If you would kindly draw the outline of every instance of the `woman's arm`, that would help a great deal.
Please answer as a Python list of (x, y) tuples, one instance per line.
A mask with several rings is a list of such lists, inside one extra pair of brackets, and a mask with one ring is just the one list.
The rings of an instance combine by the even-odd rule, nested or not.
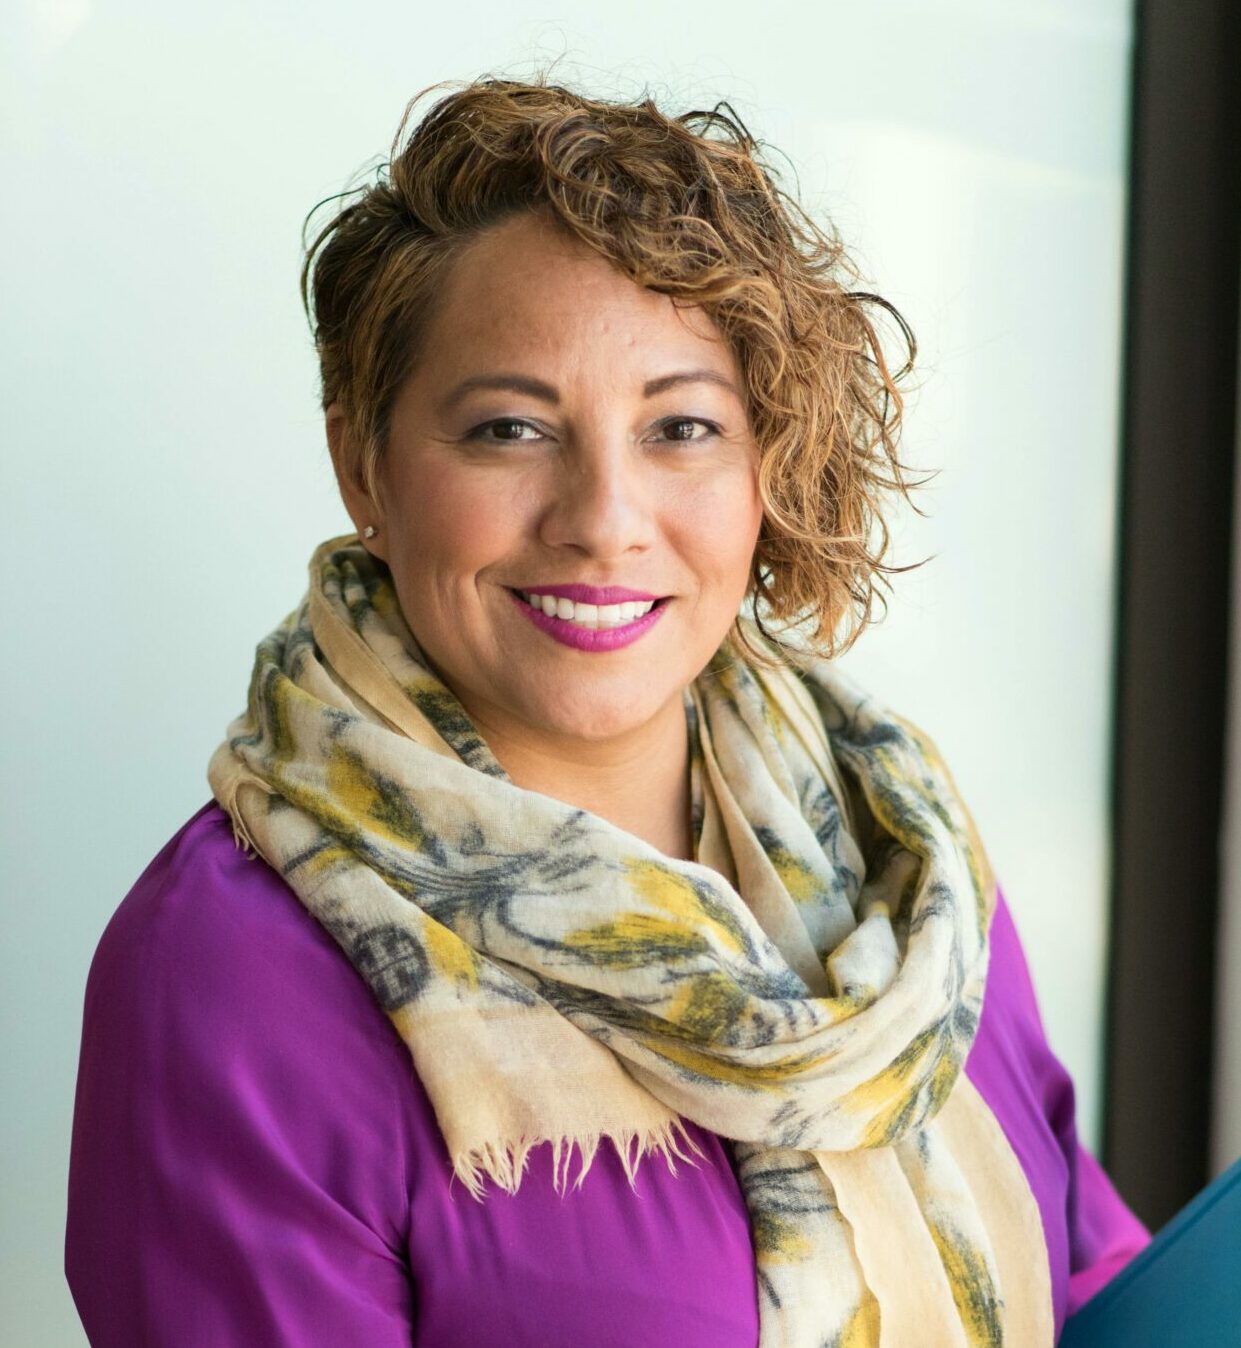
[(1138, 1253), (1151, 1241), (1150, 1233), (1124, 1203), (1096, 1159), (1074, 1136), (1065, 1139), (1066, 1153), (1072, 1155), (1070, 1201), (1071, 1272), (1069, 1287), (1068, 1314), (1072, 1314), (1106, 1284)]
[(409, 1059), (393, 1031), (390, 1045), (374, 1034), (371, 994), (342, 959), (334, 944), (262, 861), (248, 861), (234, 849), (223, 814), (202, 810), (156, 858), (113, 917), (97, 948), (87, 985), (70, 1168), (65, 1271), (84, 1326), (95, 1348), (274, 1344), (289, 1348), (365, 1343), (370, 1348), (409, 1348), (414, 1303), (406, 1257), (409, 1204), (404, 1170), (408, 1151), (398, 1093)]
[(1069, 1272), (1066, 1314), (1072, 1314), (1151, 1241), (1149, 1232), (1122, 1200), (1105, 1171), (1077, 1136), (1075, 1090), (1071, 1077), (1048, 1044), (1028, 966), (1009, 907), (1000, 892), (992, 929), (992, 961), (999, 964), (1014, 1020), (1009, 1042), (1021, 1047), (1030, 1084), (1042, 1102), (1042, 1109), (1067, 1171), (1066, 1206)]

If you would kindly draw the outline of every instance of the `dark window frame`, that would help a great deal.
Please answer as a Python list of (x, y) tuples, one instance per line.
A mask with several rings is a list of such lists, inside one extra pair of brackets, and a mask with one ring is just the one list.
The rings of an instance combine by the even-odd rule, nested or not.
[(1241, 291), (1241, 4), (1236, 0), (1139, 0), (1134, 13), (1126, 295), (1112, 791), (1113, 852), (1103, 1162), (1131, 1207), (1156, 1229), (1209, 1179), (1217, 931), (1219, 906), (1237, 418), (1238, 302)]

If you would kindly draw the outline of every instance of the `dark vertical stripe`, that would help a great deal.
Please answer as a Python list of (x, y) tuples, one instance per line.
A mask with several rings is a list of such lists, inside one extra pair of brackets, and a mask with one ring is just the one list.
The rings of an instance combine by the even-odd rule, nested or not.
[(1144, 0), (1136, 6), (1131, 119), (1131, 146), (1113, 792), (1114, 880), (1108, 1005), (1107, 1104), (1103, 1160), (1125, 1197), (1148, 1224), (1158, 1227), (1208, 1180), (1215, 951), (1218, 909), (1237, 388), (1239, 270), (1241, 266), (1241, 4), (1236, 0)]

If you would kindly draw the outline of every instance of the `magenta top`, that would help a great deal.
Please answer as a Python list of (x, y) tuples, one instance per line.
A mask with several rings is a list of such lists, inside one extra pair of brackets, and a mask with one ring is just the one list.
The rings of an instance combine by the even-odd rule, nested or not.
[[(642, 1161), (633, 1192), (610, 1144), (603, 1144), (580, 1189), (554, 1193), (548, 1144), (534, 1148), (517, 1196), (490, 1186), (482, 1204), (451, 1179), (449, 1158), (408, 1051), (348, 958), (271, 867), (236, 850), (228, 817), (212, 802), (197, 812), (161, 850), (117, 910), (100, 939), (87, 984), (69, 1177), (66, 1273), (82, 1321), (94, 1348), (280, 1345), (284, 1348), (424, 1348), (567, 1348), (675, 1344), (680, 1348), (755, 1348), (758, 1338), (754, 1259), (744, 1204), (726, 1145), (716, 1134), (686, 1123), (708, 1160), (672, 1171), (657, 1157)], [(981, 1021), (965, 1070), (999, 1119), (1039, 1203), (1049, 1252), (1057, 1327), (1147, 1243), (1149, 1235), (1077, 1138), (1072, 1080), (1048, 1047), (1018, 935), (1001, 894), (991, 928), (991, 957)]]

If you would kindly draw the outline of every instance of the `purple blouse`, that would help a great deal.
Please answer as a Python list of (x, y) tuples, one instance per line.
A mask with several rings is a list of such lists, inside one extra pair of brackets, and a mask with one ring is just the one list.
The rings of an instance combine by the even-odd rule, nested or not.
[[(745, 1208), (726, 1144), (714, 1133), (686, 1124), (708, 1159), (672, 1170), (656, 1157), (642, 1161), (633, 1193), (610, 1143), (602, 1145), (581, 1187), (561, 1196), (552, 1189), (549, 1145), (534, 1148), (517, 1196), (490, 1187), (481, 1204), (454, 1181), (435, 1117), (402, 1041), (345, 955), (274, 870), (236, 849), (227, 816), (211, 801), (172, 837), (130, 891), (101, 936), (87, 983), (69, 1176), (66, 1275), (90, 1342), (98, 1348), (260, 1346), (581, 1348), (676, 1344), (678, 1348), (755, 1348), (758, 1336), (754, 1262)], [(1003, 1126), (1039, 1203), (1050, 1257), (1057, 1327), (1146, 1244), (1150, 1237), (1075, 1135), (1073, 1083), (1047, 1044), (1018, 935), (1001, 894), (991, 929), (992, 950), (981, 1023), (965, 1069)]]

